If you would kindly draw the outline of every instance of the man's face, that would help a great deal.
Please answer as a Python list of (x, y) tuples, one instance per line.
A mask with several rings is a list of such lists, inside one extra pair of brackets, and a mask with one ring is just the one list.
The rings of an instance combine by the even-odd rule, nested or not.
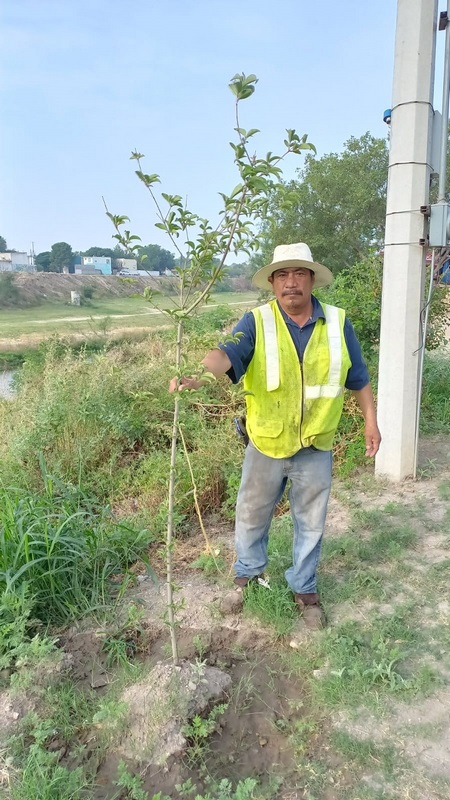
[(315, 277), (313, 272), (306, 268), (300, 268), (290, 267), (277, 270), (269, 277), (269, 281), (272, 285), (275, 296), (281, 306), (287, 313), (292, 315), (299, 314), (309, 307), (311, 299), (311, 294), (314, 283)]

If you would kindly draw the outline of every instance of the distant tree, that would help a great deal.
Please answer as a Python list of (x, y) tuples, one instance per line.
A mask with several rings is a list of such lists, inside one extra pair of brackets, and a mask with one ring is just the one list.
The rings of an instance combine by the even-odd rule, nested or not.
[(226, 266), (226, 275), (233, 278), (238, 277), (247, 277), (248, 273), (248, 262), (235, 262)]
[(49, 271), (61, 273), (65, 267), (70, 267), (73, 262), (73, 253), (72, 248), (67, 242), (59, 242), (52, 245), (51, 252), (51, 258), (50, 260)]
[(167, 269), (172, 270), (175, 266), (175, 256), (169, 251), (154, 244), (150, 244), (146, 246), (140, 247), (138, 251), (139, 267), (143, 269), (163, 272)]
[(124, 258), (131, 257), (135, 258), (135, 254), (128, 254), (126, 250), (122, 248), (118, 243), (114, 248), (113, 253), (114, 251), (114, 258)]
[(352, 137), (345, 144), (342, 152), (328, 154), (318, 159), (308, 154), (298, 179), (282, 185), (274, 193), (268, 214), (262, 230), (262, 247), (253, 264), (254, 268), (272, 257), (274, 246), (301, 241), (308, 243), (315, 259), (324, 263), (335, 272), (351, 266), (367, 256), (373, 249), (382, 245), (384, 234), (388, 165), (388, 146), (385, 139), (374, 137), (368, 132), (359, 138)]
[(0, 252), (6, 252), (7, 250), (7, 243), (5, 238), (1, 236), (0, 237)]
[(43, 251), (35, 256), (35, 263), (37, 271), (50, 272), (51, 251)]
[(94, 246), (85, 251), (81, 253), (82, 256), (89, 257), (108, 257), (113, 260), (118, 257), (119, 257), (112, 248), (108, 248), (96, 247)]

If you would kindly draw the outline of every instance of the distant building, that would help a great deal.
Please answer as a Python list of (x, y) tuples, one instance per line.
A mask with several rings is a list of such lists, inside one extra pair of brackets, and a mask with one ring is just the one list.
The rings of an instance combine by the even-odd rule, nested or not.
[[(111, 258), (102, 256), (92, 256), (88, 257), (84, 256), (82, 258), (82, 267), (89, 267), (96, 271), (93, 273), (88, 273), (84, 272), (79, 274), (95, 274), (95, 272), (106, 275), (112, 274)], [(79, 265), (75, 265), (75, 272), (77, 275), (77, 266)]]
[(115, 260), (115, 262), (117, 271), (125, 270), (130, 271), (137, 270), (137, 260), (132, 258), (119, 258)]
[(0, 252), (0, 272), (35, 272), (36, 268), (34, 264), (34, 259), (32, 255), (29, 255), (25, 252), (17, 252), (13, 251), (11, 252)]

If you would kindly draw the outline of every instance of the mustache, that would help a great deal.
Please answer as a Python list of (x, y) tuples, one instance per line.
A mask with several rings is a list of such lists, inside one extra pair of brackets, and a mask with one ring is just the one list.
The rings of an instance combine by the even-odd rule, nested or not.
[(294, 290), (285, 290), (282, 292), (282, 296), (290, 296), (294, 295), (303, 296), (303, 294), (304, 294), (302, 290), (292, 289)]

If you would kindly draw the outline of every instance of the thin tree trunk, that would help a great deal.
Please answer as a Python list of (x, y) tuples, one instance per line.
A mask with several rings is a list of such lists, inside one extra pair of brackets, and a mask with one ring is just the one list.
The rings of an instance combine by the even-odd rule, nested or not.
[[(167, 616), (171, 639), (172, 655), (174, 664), (178, 665), (178, 655), (175, 620), (173, 593), (172, 566), (173, 534), (173, 527), (175, 490), (177, 442), (180, 398), (178, 392), (175, 392), (175, 398), (172, 435), (170, 468), (169, 479), (169, 490), (168, 519), (166, 543), (166, 577), (167, 599)], [(178, 375), (181, 364), (181, 352), (183, 328), (183, 321), (179, 319), (177, 330), (176, 355), (176, 366)]]

